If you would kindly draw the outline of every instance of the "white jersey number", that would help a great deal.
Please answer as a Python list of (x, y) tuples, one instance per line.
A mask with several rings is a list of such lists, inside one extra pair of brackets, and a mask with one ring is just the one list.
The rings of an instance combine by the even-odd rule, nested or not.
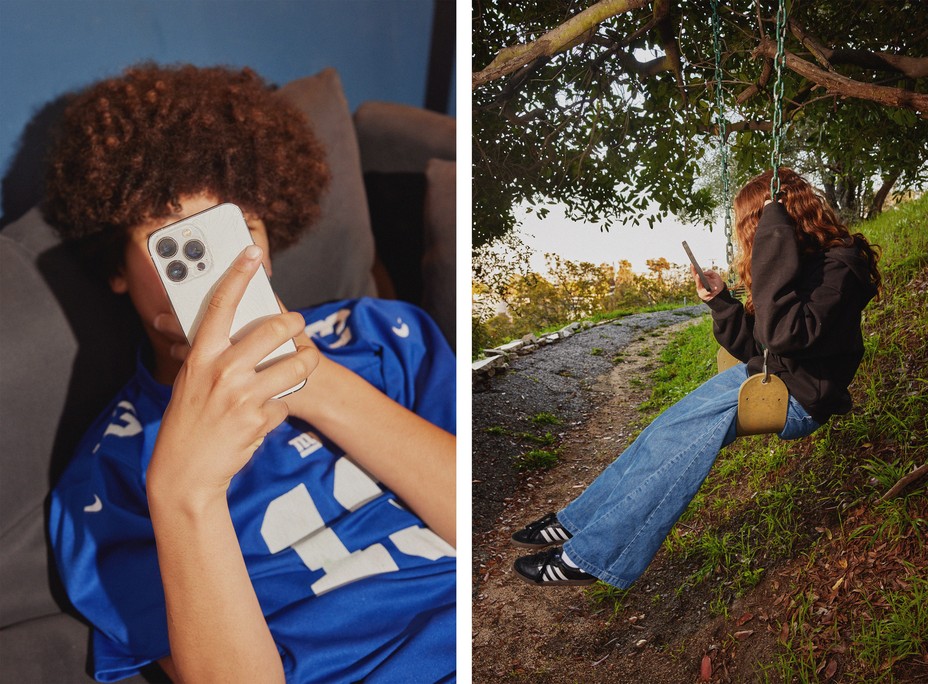
[[(348, 550), (334, 531), (326, 526), (311, 495), (303, 483), (271, 501), (266, 510), (260, 531), (271, 553), (277, 553), (291, 547), (310, 570), (324, 570), (325, 574), (311, 585), (313, 592), (318, 595), (363, 578), (398, 570), (397, 564), (386, 547), (378, 543), (354, 552)], [(342, 457), (335, 464), (333, 496), (338, 503), (348, 510), (356, 510), (382, 493), (377, 483), (347, 458)], [(412, 526), (390, 535), (390, 539), (402, 553), (435, 560), (443, 556), (454, 556), (454, 549), (427, 528)]]

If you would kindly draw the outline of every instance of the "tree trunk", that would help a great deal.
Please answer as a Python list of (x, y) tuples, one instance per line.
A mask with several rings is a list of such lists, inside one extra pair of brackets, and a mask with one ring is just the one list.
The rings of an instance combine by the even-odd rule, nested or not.
[(886, 199), (891, 189), (899, 177), (900, 173), (896, 172), (883, 179), (883, 183), (873, 198), (867, 217), (871, 218), (881, 213)]

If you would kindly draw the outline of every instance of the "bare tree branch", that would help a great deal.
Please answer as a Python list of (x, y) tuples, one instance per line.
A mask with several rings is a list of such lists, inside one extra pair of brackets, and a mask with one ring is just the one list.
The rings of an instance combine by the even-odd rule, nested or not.
[(757, 83), (750, 86), (743, 91), (737, 96), (736, 101), (739, 105), (745, 102), (765, 88), (773, 71), (773, 61), (770, 59), (766, 59)]
[(908, 486), (916, 481), (928, 476), (928, 463), (925, 463), (904, 476), (891, 487), (879, 500), (884, 501), (888, 500), (896, 496)]
[[(789, 52), (785, 52), (785, 61), (787, 68), (823, 88), (828, 92), (843, 97), (849, 97), (873, 101), (884, 106), (913, 109), (920, 118), (928, 119), (928, 94), (911, 92), (903, 89), (864, 83), (821, 68)], [(777, 47), (775, 42), (768, 38), (762, 41), (752, 54), (756, 56), (775, 57)]]
[(928, 58), (920, 58), (881, 52), (872, 52), (864, 50), (842, 49), (832, 49), (823, 45), (821, 41), (805, 32), (795, 21), (789, 20), (789, 26), (791, 31), (796, 37), (826, 69), (833, 70), (833, 64), (845, 64), (873, 70), (892, 71), (913, 79), (922, 78), (928, 76)]
[[(734, 132), (747, 131), (755, 131), (770, 132), (772, 129), (772, 122), (768, 121), (746, 120), (730, 122), (726, 123), (726, 135)], [(717, 136), (719, 132), (717, 123), (707, 126), (700, 126), (698, 130)]]
[(833, 67), (829, 59), (831, 51), (824, 46), (821, 42), (807, 34), (793, 19), (789, 19), (788, 25), (792, 33), (823, 67), (830, 71), (834, 71)]
[(487, 67), (472, 75), (472, 89), (491, 81), (514, 72), (541, 57), (548, 57), (567, 50), (589, 38), (603, 21), (619, 14), (644, 7), (650, 4), (650, 0), (601, 0), (530, 43), (512, 46), (502, 49)]
[(670, 70), (674, 73), (677, 86), (684, 104), (687, 102), (687, 97), (683, 74), (680, 48), (677, 39), (677, 30), (670, 12), (670, 6), (671, 0), (654, 0), (654, 18), (660, 17), (657, 26), (658, 37), (665, 53), (662, 69)]

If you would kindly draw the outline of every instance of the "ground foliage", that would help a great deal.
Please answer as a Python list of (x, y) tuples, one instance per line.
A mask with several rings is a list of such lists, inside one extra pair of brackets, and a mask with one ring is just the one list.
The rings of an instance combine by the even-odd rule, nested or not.
[[(515, 223), (513, 207), (528, 204), (544, 215), (547, 202), (563, 203), (570, 217), (605, 227), (631, 220), (653, 222), (668, 212), (686, 219), (707, 219), (719, 202), (712, 12), (709, 0), (660, 1), (608, 18), (568, 50), (535, 60), (518, 72), (476, 87), (473, 93), (473, 188), (474, 244), (478, 246), (507, 233)], [(802, 172), (816, 174), (832, 202), (851, 220), (878, 210), (881, 185), (902, 191), (925, 183), (928, 122), (911, 109), (890, 107), (861, 99), (839, 97), (788, 69), (784, 76), (784, 117), (787, 127), (783, 161)], [(928, 56), (928, 4), (911, 0), (894, 4), (876, 0), (794, 0), (786, 2), (790, 23), (784, 48), (790, 53), (864, 86), (884, 86), (907, 92), (928, 93), (928, 78), (921, 72), (902, 73), (879, 55)], [(776, 5), (772, 0), (720, 2), (722, 80), (725, 90), (724, 117), (728, 123), (734, 187), (768, 166), (772, 144), (769, 132), (773, 109), (770, 60), (755, 52), (772, 34)], [(475, 70), (485, 68), (502, 48), (532, 41), (594, 3), (557, 0), (522, 2), (476, 0), (473, 4), (473, 63)], [(813, 45), (825, 46), (828, 60)]]

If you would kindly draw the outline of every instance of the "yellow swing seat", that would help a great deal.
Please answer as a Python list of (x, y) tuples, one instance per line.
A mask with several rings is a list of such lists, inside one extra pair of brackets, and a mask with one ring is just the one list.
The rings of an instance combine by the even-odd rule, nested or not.
[(737, 419), (737, 435), (741, 436), (782, 432), (786, 422), (789, 396), (785, 383), (777, 376), (761, 372), (748, 377), (739, 388)]
[[(785, 426), (787, 415), (789, 396), (788, 390), (784, 382), (776, 376), (766, 372), (767, 349), (764, 353), (764, 371), (750, 376), (741, 384), (738, 397), (737, 424), (737, 436), (777, 433), (781, 432)], [(741, 362), (721, 346), (717, 353), (718, 373), (722, 372)]]
[(720, 346), (717, 353), (717, 361), (718, 373), (721, 373), (742, 362), (734, 356), (723, 347)]

